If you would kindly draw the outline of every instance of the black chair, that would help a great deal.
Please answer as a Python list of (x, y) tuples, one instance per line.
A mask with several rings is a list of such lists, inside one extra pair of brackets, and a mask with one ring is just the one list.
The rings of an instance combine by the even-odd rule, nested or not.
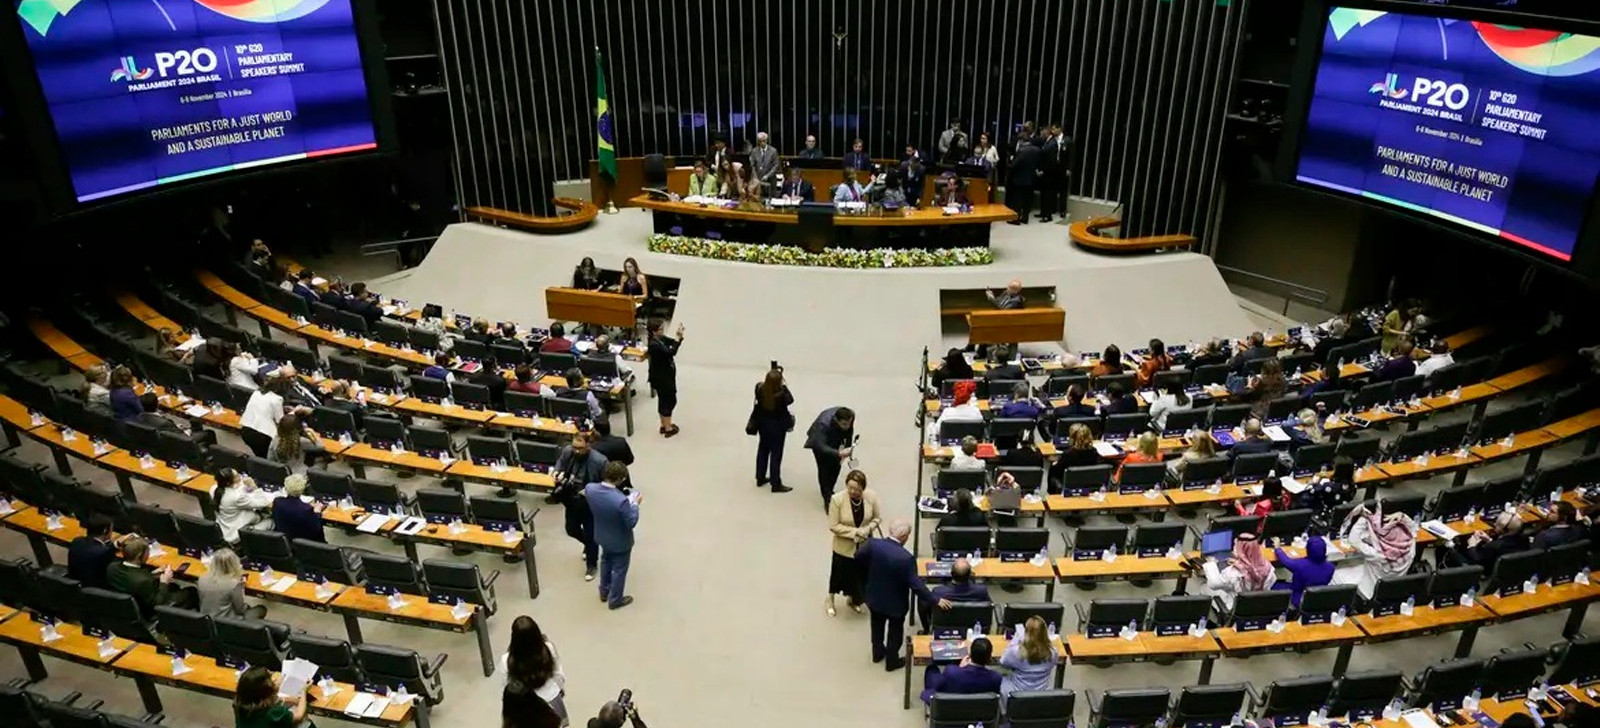
[(1485, 667), (1485, 661), (1481, 659), (1459, 659), (1444, 661), (1428, 667), (1409, 686), (1407, 701), (1409, 707), (1427, 708), (1437, 711), (1452, 710), (1459, 707), (1463, 699), (1477, 687)]
[(330, 677), (336, 681), (356, 684), (367, 682), (356, 661), (355, 654), (349, 643), (341, 639), (332, 639), (315, 636), (300, 632), (292, 632), (287, 636), (288, 652), (294, 657), (308, 660), (318, 664), (318, 677)]
[(451, 353), (463, 359), (473, 361), (481, 361), (489, 356), (489, 348), (485, 343), (466, 338), (458, 338), (452, 345)]
[(207, 449), (207, 456), (211, 467), (215, 469), (228, 468), (232, 469), (237, 473), (247, 473), (249, 461), (251, 454), (211, 444)]
[(39, 609), (38, 596), (37, 573), (33, 563), (20, 559), (0, 559), (0, 604), (4, 604), (20, 610), (26, 608)]
[(365, 581), (360, 558), (347, 552), (340, 547), (304, 539), (292, 539), (291, 546), (300, 572), (333, 582), (349, 585), (359, 584)]
[(442, 595), (483, 607), (490, 616), (498, 609), (494, 586), (499, 574), (499, 570), (491, 570), (486, 578), (475, 564), (434, 559), (422, 561), (423, 579), (430, 595)]
[(417, 375), (411, 375), (409, 379), (409, 390), (411, 394), (428, 403), (439, 403), (450, 397), (450, 386), (445, 380)]
[(338, 439), (342, 436), (347, 436), (354, 440), (358, 434), (354, 415), (349, 410), (320, 406), (313, 410), (311, 421), (311, 427), (324, 437), (332, 439)]
[(1208, 523), (1206, 530), (1207, 533), (1222, 531), (1232, 531), (1235, 536), (1246, 533), (1258, 533), (1262, 523), (1262, 517), (1250, 515), (1240, 516), (1220, 516), (1212, 517)]
[(366, 581), (369, 586), (389, 587), (404, 593), (416, 595), (427, 595), (429, 591), (420, 565), (405, 558), (367, 552), (362, 552), (359, 557), (362, 568), (366, 575)]
[(553, 469), (559, 457), (562, 448), (552, 443), (518, 439), (513, 441), (514, 448), (517, 458), (517, 462), (527, 469), (531, 467), (547, 472)]
[(1258, 482), (1280, 467), (1279, 457), (1276, 452), (1241, 454), (1233, 458), (1233, 466), (1231, 472), (1231, 479), (1237, 483), (1244, 484)]
[(1437, 493), (1427, 508), (1428, 517), (1447, 522), (1457, 520), (1482, 504), (1486, 488), (1481, 484), (1466, 484), (1444, 489)]
[(379, 320), (372, 328), (372, 334), (374, 339), (390, 346), (402, 348), (410, 345), (410, 327), (393, 320)]
[(985, 527), (944, 527), (935, 530), (931, 541), (935, 552), (965, 555), (975, 551), (985, 555), (990, 551), (991, 531)]
[(1320, 623), (1327, 622), (1331, 615), (1342, 610), (1348, 615), (1354, 612), (1359, 595), (1354, 584), (1311, 586), (1304, 591), (1299, 607), (1302, 621), (1309, 623)]
[(228, 546), (218, 525), (213, 521), (184, 513), (173, 513), (182, 547), (203, 553), (220, 549)]
[(262, 564), (278, 571), (294, 574), (298, 567), (289, 540), (281, 533), (270, 530), (247, 528), (239, 530), (239, 555), (245, 560)]
[(469, 518), (465, 496), (458, 491), (446, 488), (420, 488), (414, 494), (417, 510), (432, 523), (446, 523), (456, 520), (466, 522)]
[(943, 494), (951, 493), (959, 489), (966, 489), (974, 493), (982, 492), (987, 486), (987, 472), (983, 470), (970, 470), (947, 469), (938, 471), (934, 474), (933, 487), (936, 492)]
[(1234, 461), (1224, 455), (1211, 458), (1189, 461), (1183, 468), (1181, 480), (1186, 489), (1195, 489), (1215, 483), (1219, 483), (1228, 478), (1234, 467)]
[(1092, 638), (1102, 637), (1116, 634), (1123, 628), (1131, 623), (1137, 629), (1142, 630), (1149, 612), (1149, 603), (1146, 599), (1123, 598), (1093, 599), (1086, 610), (1081, 603), (1076, 606), (1079, 619), (1079, 631)]
[(358, 505), (370, 511), (394, 514), (404, 514), (409, 512), (412, 500), (402, 493), (394, 483), (384, 482), (360, 478), (356, 478), (351, 481), (351, 494)]
[(1150, 629), (1162, 636), (1181, 633), (1196, 623), (1206, 626), (1213, 622), (1211, 615), (1211, 598), (1205, 595), (1169, 595), (1156, 598), (1152, 604), (1150, 616)]
[(1544, 562), (1548, 558), (1545, 550), (1535, 548), (1525, 551), (1503, 555), (1496, 560), (1485, 584), (1484, 592), (1503, 592), (1520, 593), (1521, 585), (1528, 579), (1545, 571)]
[(1600, 677), (1600, 636), (1578, 638), (1552, 649), (1554, 663), (1549, 678), (1550, 684), (1584, 683)]
[(483, 385), (457, 380), (451, 387), (452, 396), (456, 403), (468, 409), (477, 410), (491, 409), (493, 405), (488, 388)]
[(1026, 603), (1020, 602), (1001, 604), (999, 618), (997, 623), (999, 629), (1009, 634), (1019, 626), (1025, 625), (1028, 619), (1037, 615), (1046, 623), (1047, 627), (1059, 630), (1064, 621), (1065, 605), (1055, 602)]
[(1087, 557), (1096, 558), (1107, 549), (1115, 549), (1118, 554), (1127, 551), (1129, 528), (1125, 526), (1083, 526), (1070, 533), (1067, 542), (1067, 555), (1082, 554)]
[(1102, 434), (1104, 422), (1102, 418), (1095, 416), (1087, 416), (1085, 417), (1074, 417), (1058, 418), (1055, 425), (1053, 437), (1056, 441), (1066, 441), (1073, 425), (1084, 425), (1094, 436), (1098, 437)]
[(448, 657), (443, 653), (427, 661), (418, 653), (413, 650), (378, 645), (362, 644), (355, 647), (356, 663), (369, 682), (389, 687), (404, 686), (408, 692), (422, 700), (430, 706), (439, 704), (444, 698), (444, 694), (440, 669)]
[(1515, 651), (1503, 651), (1492, 656), (1485, 665), (1479, 680), (1478, 686), (1484, 696), (1489, 696), (1501, 700), (1524, 697), (1530, 688), (1545, 679), (1547, 650), (1529, 648)]
[(964, 438), (969, 436), (981, 441), (985, 440), (986, 423), (980, 420), (973, 421), (961, 420), (953, 420), (939, 423), (937, 436), (939, 443), (958, 443)]
[(577, 359), (575, 355), (569, 353), (553, 352), (540, 352), (538, 356), (539, 368), (544, 371), (562, 373), (577, 366)]
[(39, 711), (46, 719), (50, 728), (102, 728), (106, 725), (102, 714), (96, 709), (102, 704), (99, 700), (82, 706), (75, 705), (77, 697), (75, 693), (68, 696), (66, 701), (36, 700)]
[(1195, 385), (1203, 386), (1212, 385), (1221, 385), (1225, 383), (1230, 372), (1230, 368), (1227, 363), (1204, 365), (1193, 368), (1193, 381)]
[(1268, 686), (1262, 699), (1262, 705), (1257, 717), (1288, 725), (1305, 724), (1307, 717), (1327, 704), (1334, 685), (1334, 679), (1326, 676), (1306, 676), (1290, 679), (1273, 681)]
[(1017, 691), (1008, 696), (1005, 704), (1006, 722), (1012, 728), (1067, 728), (1071, 725), (1075, 703), (1075, 693), (1069, 689), (1052, 689), (1035, 691)]
[(258, 665), (279, 671), (289, 648), (290, 627), (284, 623), (227, 616), (216, 616), (212, 619), (219, 649), (226, 656), (241, 660), (251, 665)]
[(1483, 576), (1484, 569), (1478, 565), (1470, 565), (1435, 570), (1429, 583), (1428, 598), (1431, 604), (1441, 606), (1458, 603), (1462, 595), (1471, 590), (1477, 590)]
[(435, 352), (439, 350), (442, 342), (438, 333), (417, 327), (410, 327), (408, 334), (411, 345), (415, 350), (423, 352)]
[(1355, 391), (1346, 404), (1350, 410), (1356, 412), (1361, 412), (1389, 402), (1393, 400), (1393, 382), (1380, 382), (1368, 384)]
[(513, 414), (522, 417), (531, 417), (543, 414), (546, 406), (543, 402), (546, 398), (541, 395), (518, 391), (506, 391), (504, 394), (506, 410)]
[(215, 632), (211, 616), (195, 611), (166, 605), (159, 605), (155, 609), (159, 630), (174, 646), (194, 654), (215, 658), (222, 654)]
[(1310, 527), (1314, 514), (1311, 509), (1293, 509), (1269, 513), (1263, 520), (1260, 535), (1263, 540), (1278, 538), (1289, 540), (1306, 533)]
[(1090, 706), (1090, 728), (1127, 728), (1151, 726), (1167, 714), (1171, 692), (1166, 688), (1132, 688), (1108, 690), (1101, 695), (1092, 690), (1087, 693)]
[(1236, 596), (1228, 621), (1237, 628), (1254, 623), (1266, 623), (1286, 615), (1291, 607), (1290, 601), (1291, 593), (1285, 590), (1267, 590), (1261, 591), (1242, 592)]
[(1348, 716), (1353, 720), (1368, 720), (1393, 702), (1404, 691), (1403, 676), (1398, 670), (1372, 670), (1368, 671), (1349, 672), (1338, 679), (1329, 698), (1328, 714), (1335, 717)]
[(358, 381), (361, 376), (363, 364), (360, 360), (338, 355), (330, 355), (327, 359), (329, 374), (332, 378), (350, 381)]
[(996, 529), (994, 537), (994, 550), (999, 554), (1015, 554), (1020, 553), (1031, 554), (1047, 552), (1050, 533), (1045, 527), (1032, 528), (1026, 527), (1001, 527)]
[(315, 498), (329, 500), (341, 500), (352, 495), (351, 486), (352, 476), (319, 469), (310, 469), (306, 471), (307, 481), (307, 493)]
[(1175, 546), (1181, 548), (1187, 532), (1186, 526), (1180, 522), (1172, 523), (1144, 523), (1136, 527), (1132, 536), (1131, 551), (1137, 556), (1154, 556), (1163, 555)]
[(932, 610), (927, 626), (930, 632), (936, 636), (942, 633), (960, 631), (963, 635), (976, 624), (981, 634), (990, 634), (994, 626), (994, 604), (986, 602), (954, 602), (950, 610), (936, 609)]
[(994, 469), (994, 474), (997, 479), (1001, 473), (1009, 473), (1012, 477), (1016, 487), (1024, 493), (1036, 493), (1043, 489), (1047, 471), (1041, 467), (1001, 466)]
[(1520, 475), (1513, 475), (1483, 482), (1484, 492), (1480, 503), (1483, 507), (1483, 515), (1487, 518), (1492, 518), (1504, 510), (1507, 504), (1514, 504), (1521, 501), (1524, 488), (1524, 478)]
[(107, 630), (120, 637), (139, 642), (152, 643), (155, 638), (148, 621), (153, 615), (143, 615), (133, 597), (127, 594), (94, 587), (85, 587), (78, 593), (77, 600), (81, 607), (81, 621), (85, 627), (94, 627)]
[(995, 693), (965, 694), (935, 693), (929, 698), (929, 728), (968, 728), (979, 725), (989, 728), (998, 728), (1000, 720), (1000, 696)]
[(68, 622), (81, 622), (86, 607), (79, 597), (82, 587), (80, 583), (53, 569), (47, 569), (36, 572), (36, 607), (39, 611)]
[(1149, 416), (1144, 413), (1126, 413), (1106, 416), (1103, 428), (1103, 437), (1110, 439), (1118, 438), (1131, 439), (1150, 428)]
[(1301, 446), (1293, 451), (1293, 457), (1292, 474), (1298, 477), (1304, 477), (1317, 473), (1330, 466), (1335, 457), (1336, 443), (1320, 443)]
[(441, 428), (416, 425), (406, 429), (406, 433), (409, 438), (413, 449), (426, 457), (438, 457), (445, 454), (453, 455), (458, 451), (447, 431)]
[(1370, 462), (1376, 459), (1379, 453), (1382, 443), (1377, 437), (1373, 436), (1364, 437), (1353, 434), (1347, 434), (1340, 438), (1336, 450), (1336, 456), (1343, 456), (1348, 457), (1359, 465)]
[(9, 716), (7, 724), (18, 728), (53, 728), (44, 715), (40, 699), (24, 690), (22, 685), (7, 682), (0, 684), (0, 713)]
[(1242, 683), (1228, 684), (1188, 686), (1181, 689), (1172, 709), (1172, 716), (1168, 723), (1175, 728), (1189, 728), (1193, 726), (1206, 726), (1231, 725), (1234, 715), (1248, 715), (1249, 685)]
[(1127, 463), (1122, 466), (1118, 484), (1120, 492), (1142, 491), (1159, 488), (1165, 480), (1168, 471), (1165, 463), (1157, 462), (1155, 463)]
[(1414, 605), (1426, 603), (1433, 574), (1428, 572), (1379, 578), (1375, 585), (1371, 598), (1367, 600), (1367, 606), (1375, 616), (1388, 616), (1397, 613), (1401, 605), (1410, 599)]
[(1212, 408), (1209, 423), (1210, 429), (1214, 430), (1231, 429), (1240, 425), (1251, 415), (1251, 405), (1245, 404), (1238, 405), (1220, 405)]
[(1210, 415), (1209, 409), (1196, 408), (1194, 409), (1169, 412), (1166, 417), (1164, 426), (1161, 434), (1171, 437), (1180, 437), (1198, 429), (1203, 429)]
[(513, 498), (504, 498), (483, 495), (485, 496), (472, 496), (468, 499), (472, 521), (479, 524), (492, 523), (505, 523), (514, 524), (516, 528), (524, 529), (531, 523), (532, 515), (524, 515), (517, 500)]
[(289, 468), (283, 463), (252, 455), (247, 460), (246, 474), (258, 484), (270, 490), (281, 490), (290, 472)]

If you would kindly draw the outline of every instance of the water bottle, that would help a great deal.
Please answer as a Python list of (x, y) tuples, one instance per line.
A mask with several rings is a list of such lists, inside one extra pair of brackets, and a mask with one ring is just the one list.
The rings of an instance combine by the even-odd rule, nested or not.
[(1462, 708), (1470, 712), (1478, 710), (1481, 697), (1481, 690), (1475, 687), (1466, 697), (1462, 703)]
[(1475, 603), (1477, 591), (1476, 586), (1470, 586), (1463, 596), (1462, 601), (1463, 606), (1473, 606)]
[(1052, 621), (1047, 625), (1047, 634), (1051, 639), (1055, 639), (1059, 634), (1057, 630), (1057, 624)]
[(1403, 711), (1403, 707), (1401, 701), (1397, 698), (1386, 705), (1382, 712), (1383, 719), (1390, 721), (1394, 721), (1399, 719)]
[(1542, 679), (1527, 693), (1527, 700), (1531, 702), (1537, 703), (1546, 699), (1548, 688), (1546, 681)]
[(1347, 609), (1345, 606), (1341, 605), (1335, 614), (1334, 620), (1333, 620), (1336, 626), (1342, 626), (1347, 619)]
[(1410, 595), (1401, 606), (1401, 615), (1410, 616), (1413, 614), (1415, 605), (1415, 599), (1414, 595)]

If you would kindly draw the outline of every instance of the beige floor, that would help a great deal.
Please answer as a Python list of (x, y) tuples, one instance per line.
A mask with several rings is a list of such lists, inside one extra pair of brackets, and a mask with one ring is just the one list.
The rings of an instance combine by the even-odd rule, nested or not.
[[(624, 611), (607, 612), (583, 577), (578, 547), (563, 535), (560, 508), (546, 508), (537, 516), (538, 554), (544, 592), (530, 601), (519, 568), (488, 557), (466, 557), (486, 569), (500, 569), (500, 612), (491, 619), (496, 649), (504, 648), (506, 625), (519, 613), (535, 617), (559, 647), (568, 681), (568, 704), (578, 725), (621, 688), (631, 688), (644, 717), (653, 726), (914, 726), (922, 723), (920, 710), (900, 710), (901, 678), (868, 661), (866, 618), (845, 611), (831, 620), (822, 611), (828, 564), (828, 536), (809, 455), (793, 437), (786, 448), (785, 479), (796, 491), (781, 496), (753, 487), (753, 441), (741, 433), (750, 391), (774, 348), (795, 350), (794, 335), (824, 351), (850, 336), (881, 344), (851, 349), (878, 353), (832, 368), (791, 365), (789, 375), (802, 425), (823, 407), (848, 403), (860, 412), (861, 465), (891, 516), (909, 516), (916, 487), (914, 409), (915, 338), (879, 329), (870, 302), (859, 302), (859, 321), (831, 336), (802, 313), (768, 309), (763, 326), (740, 329), (739, 337), (721, 337), (708, 312), (686, 322), (691, 330), (680, 369), (682, 435), (668, 441), (655, 434), (652, 400), (642, 398), (635, 406), (640, 431), (631, 441), (639, 460), (634, 478), (646, 495), (628, 591), (638, 600)], [(367, 640), (450, 655), (446, 670), (446, 701), (435, 711), (435, 726), (487, 728), (497, 720), (499, 684), (481, 673), (471, 637), (370, 623), (364, 625)], [(1076, 689), (1191, 684), (1196, 664), (1069, 667), (1066, 684)], [(52, 677), (37, 688), (51, 696), (77, 690), (106, 701), (108, 709), (137, 713), (139, 704), (132, 682), (52, 659)], [(1249, 681), (1260, 687), (1274, 679), (1329, 670), (1332, 651), (1220, 661), (1214, 682)], [(1449, 654), (1454, 636), (1356, 648), (1352, 669), (1391, 667), (1413, 672)], [(1502, 647), (1555, 641), (1562, 617), (1554, 615), (1484, 629), (1474, 654), (1487, 655)], [(163, 688), (169, 725), (184, 728), (229, 724), (226, 701)], [(312, 633), (343, 636), (337, 617), (278, 606), (270, 615)], [(1086, 592), (1065, 586), (1055, 596), (1070, 604), (1101, 596), (1156, 596), (1171, 591), (1168, 582), (1144, 589), (1123, 585)], [(449, 302), (454, 295), (475, 300), (486, 293), (436, 284), (415, 273), (404, 282), (408, 295)], [(686, 298), (723, 284), (718, 275), (683, 275)], [(154, 488), (139, 487), (139, 497), (191, 510), (193, 505)], [(14, 651), (0, 646), (0, 678), (24, 674)], [(0, 531), (0, 554), (28, 555), (26, 543), (11, 532)], [(532, 305), (538, 294), (507, 290), (507, 308)], [(1219, 335), (1240, 335), (1247, 319), (1238, 313)], [(21, 455), (44, 464), (49, 455), (30, 443)], [(1039, 600), (1041, 588), (1018, 595), (995, 593), (1004, 600)], [(109, 485), (110, 479), (80, 464), (78, 474)], [(1073, 338), (1073, 348), (1096, 348), (1106, 342)], [(690, 300), (684, 306), (690, 313), (709, 311), (709, 304)], [(1172, 289), (1170, 305), (1183, 307), (1182, 289)], [(1570, 446), (1548, 456), (1550, 463), (1572, 455)], [(522, 496), (527, 508), (543, 505), (532, 496)], [(415, 478), (399, 481), (409, 489), (425, 481)], [(423, 558), (449, 554), (424, 547)], [(1442, 482), (1403, 486), (1433, 490)], [(822, 307), (828, 292), (812, 290)], [(773, 290), (774, 297), (798, 295), (788, 290)], [(551, 264), (567, 271), (570, 260)], [(1099, 330), (1117, 330), (1112, 320)]]

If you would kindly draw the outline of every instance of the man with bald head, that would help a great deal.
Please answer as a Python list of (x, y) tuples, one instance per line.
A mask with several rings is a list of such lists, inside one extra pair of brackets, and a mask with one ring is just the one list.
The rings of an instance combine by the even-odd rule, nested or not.
[[(949, 582), (932, 589), (933, 596), (937, 599), (953, 602), (990, 602), (991, 597), (987, 586), (974, 581), (971, 564), (966, 558), (960, 558), (953, 563)], [(930, 611), (925, 603), (920, 611), (924, 624), (928, 623)]]
[(824, 155), (818, 144), (817, 136), (808, 134), (804, 139), (805, 146), (797, 155), (799, 158), (809, 160), (822, 159)]
[(905, 622), (910, 606), (908, 593), (915, 592), (925, 602), (936, 602), (941, 609), (950, 609), (952, 602), (935, 596), (917, 574), (916, 558), (904, 548), (911, 531), (910, 523), (902, 518), (889, 523), (887, 538), (872, 538), (858, 549), (855, 557), (865, 577), (865, 601), (869, 609), (873, 662), (885, 662), (886, 671), (893, 672), (905, 666), (905, 660), (899, 656), (899, 650), (904, 641)]
[(1025, 301), (1022, 292), (1022, 282), (1018, 279), (1013, 279), (1008, 284), (1005, 290), (997, 295), (994, 291), (986, 290), (986, 294), (989, 300), (999, 310), (1023, 309)]

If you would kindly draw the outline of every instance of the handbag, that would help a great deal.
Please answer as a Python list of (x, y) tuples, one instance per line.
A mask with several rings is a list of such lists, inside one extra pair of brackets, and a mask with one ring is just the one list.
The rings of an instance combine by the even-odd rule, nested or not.
[(758, 434), (758, 423), (759, 403), (753, 406), (745, 427), (745, 432), (747, 435), (754, 436)]

